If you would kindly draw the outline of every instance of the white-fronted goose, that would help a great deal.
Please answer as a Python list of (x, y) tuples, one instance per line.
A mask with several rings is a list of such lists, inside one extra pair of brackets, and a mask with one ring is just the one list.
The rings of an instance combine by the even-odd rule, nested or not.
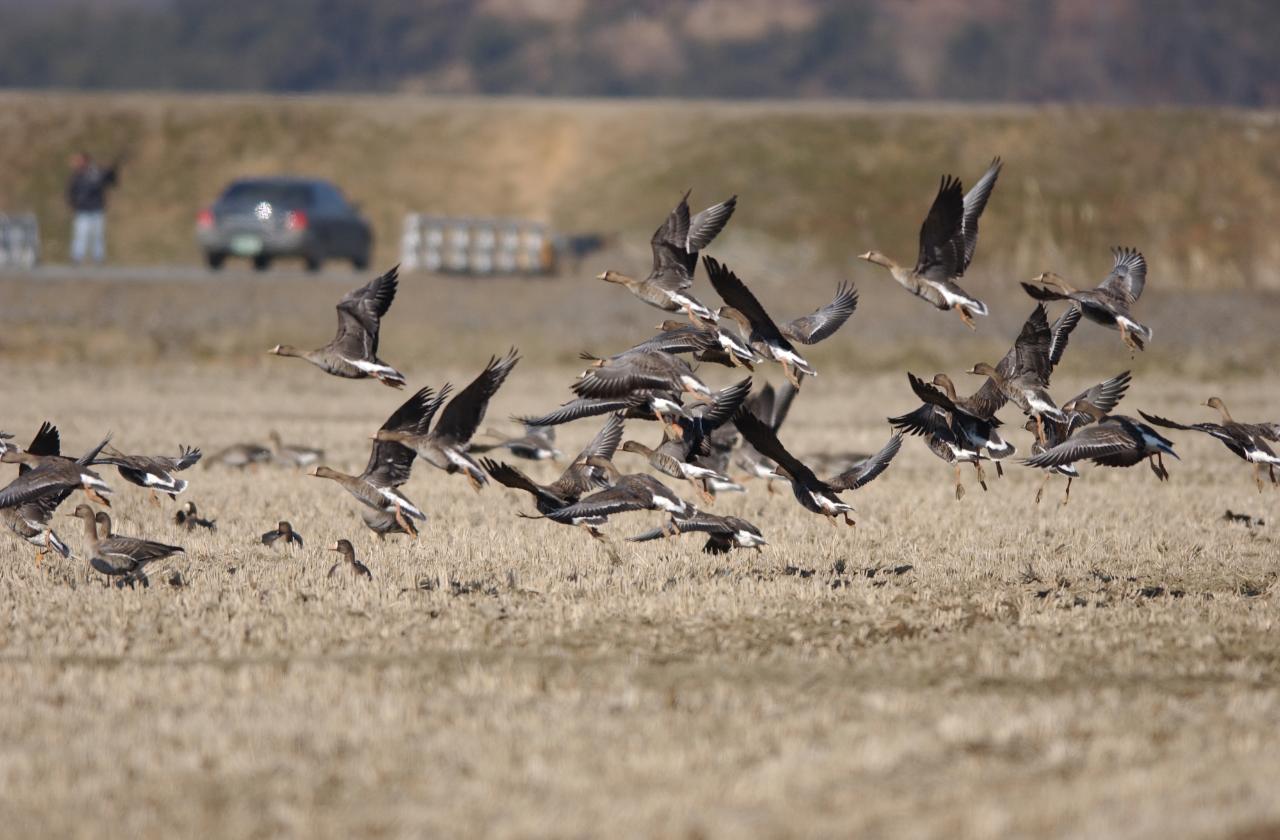
[(474, 453), (484, 453), (506, 448), (514, 457), (535, 461), (559, 459), (563, 454), (556, 446), (556, 433), (554, 425), (541, 426), (525, 423), (523, 435), (503, 439), (495, 443), (472, 443), (467, 451)]
[(146, 582), (144, 570), (147, 565), (184, 551), (182, 547), (169, 545), (155, 541), (118, 535), (113, 532), (109, 515), (104, 512), (95, 513), (89, 505), (79, 504), (71, 516), (82, 519), (85, 527), (85, 552), (92, 568), (108, 577), (121, 577), (123, 583)]
[(679, 418), (671, 429), (678, 433), (674, 436), (665, 431), (661, 444), (655, 449), (633, 440), (622, 443), (622, 450), (644, 456), (657, 471), (668, 476), (687, 480), (707, 503), (712, 500), (703, 483), (710, 480), (729, 482), (728, 476), (694, 462), (698, 456), (711, 454), (706, 441), (709, 435), (732, 418), (750, 391), (752, 381), (749, 377), (718, 392), (707, 410), (700, 416), (693, 418)]
[(707, 541), (702, 549), (704, 553), (715, 555), (725, 554), (736, 548), (750, 548), (760, 551), (767, 543), (758, 527), (743, 519), (732, 516), (723, 516), (699, 511), (684, 519), (673, 517), (661, 526), (628, 538), (628, 542), (643, 542), (666, 538), (685, 533), (708, 533)]
[(1178, 430), (1199, 431), (1217, 439), (1236, 455), (1254, 466), (1254, 477), (1260, 493), (1263, 487), (1262, 469), (1266, 467), (1270, 481), (1277, 484), (1275, 468), (1280, 465), (1280, 458), (1268, 443), (1280, 441), (1280, 423), (1244, 424), (1233, 420), (1224, 402), (1219, 397), (1212, 397), (1202, 405), (1218, 410), (1221, 416), (1222, 423), (1203, 423), (1184, 424), (1140, 411), (1141, 416), (1154, 425)]
[(1138, 250), (1130, 248), (1115, 248), (1113, 269), (1103, 282), (1093, 289), (1077, 290), (1060, 276), (1052, 272), (1041, 273), (1034, 281), (1046, 286), (1037, 286), (1026, 283), (1021, 284), (1029, 295), (1038, 300), (1071, 300), (1089, 320), (1120, 332), (1123, 342), (1133, 350), (1143, 350), (1153, 333), (1151, 329), (1134, 321), (1130, 311), (1143, 292), (1147, 270), (1146, 260)]
[(274, 459), (278, 464), (300, 468), (305, 468), (319, 463), (324, 457), (324, 449), (297, 444), (285, 444), (278, 432), (274, 429), (268, 434), (274, 451)]
[(788, 452), (770, 427), (749, 411), (740, 408), (733, 420), (744, 438), (762, 454), (776, 464), (776, 471), (791, 481), (794, 497), (805, 509), (824, 516), (834, 525), (837, 517), (843, 516), (846, 524), (850, 526), (855, 524), (851, 516), (854, 508), (840, 499), (839, 493), (861, 487), (873, 480), (887, 468), (900, 449), (902, 436), (895, 433), (886, 445), (875, 455), (827, 481), (818, 478), (812, 470)]
[[(375, 515), (362, 513), (366, 523), (379, 537), (396, 530), (416, 538), (418, 533), (411, 520), (426, 520), (426, 515), (397, 489), (409, 479), (416, 452), (401, 443), (375, 438), (365, 470), (358, 476), (344, 474), (322, 465), (314, 467), (306, 474), (336, 481)], [(430, 387), (423, 387), (398, 408), (383, 425), (380, 432), (390, 431), (408, 433), (424, 431), (441, 402)]]
[[(519, 360), (516, 350), (512, 349), (504, 358), (493, 357), (477, 377), (444, 407), (434, 428), (427, 432), (428, 417), (417, 430), (382, 429), (375, 436), (376, 440), (396, 442), (408, 447), (424, 460), (447, 473), (463, 473), (477, 492), (488, 482), (478, 462), (467, 453), (469, 442), (483, 420), (488, 404)], [(433, 415), (452, 387), (446, 383), (431, 407), (423, 406), (419, 409)]]
[(597, 364), (583, 372), (572, 386), (573, 393), (582, 398), (623, 398), (638, 393), (682, 394), (687, 393), (697, 399), (705, 401), (711, 397), (711, 391), (684, 360), (672, 354), (660, 351), (629, 351), (611, 359), (599, 360)]
[(914, 269), (907, 269), (875, 249), (859, 257), (888, 269), (894, 280), (908, 291), (943, 311), (954, 309), (968, 327), (976, 329), (971, 315), (988, 315), (987, 305), (960, 288), (956, 280), (964, 275), (975, 255), (979, 221), (1003, 164), (997, 156), (985, 173), (968, 193), (964, 193), (960, 180), (947, 175), (943, 177), (933, 204), (922, 226), (919, 237), (919, 255)]
[(21, 464), (31, 468), (21, 472), (16, 479), (0, 491), (0, 509), (14, 507), (52, 495), (66, 494), (77, 489), (83, 489), (87, 496), (105, 506), (110, 506), (104, 496), (112, 493), (111, 489), (90, 466), (110, 440), (109, 436), (76, 460), (56, 454), (41, 454), (11, 449), (0, 456), (0, 462)]
[(620, 443), (625, 425), (621, 413), (611, 416), (593, 438), (556, 480), (546, 485), (538, 484), (518, 469), (507, 464), (489, 459), (481, 459), (481, 465), (492, 478), (507, 487), (524, 491), (533, 496), (537, 510), (544, 515), (577, 502), (583, 495), (608, 485), (608, 477), (602, 469), (587, 462), (594, 458), (611, 461)]
[[(798, 387), (801, 375), (817, 376), (816, 371), (797, 351), (742, 280), (725, 266), (708, 256), (703, 259), (711, 284), (728, 306), (721, 313), (738, 322), (747, 334), (747, 342), (751, 348), (764, 357), (778, 362), (789, 380)], [(812, 331), (830, 334), (825, 327), (815, 327)], [(833, 319), (824, 322), (828, 327)]]
[(736, 196), (704, 210), (691, 218), (686, 194), (651, 238), (653, 262), (650, 274), (641, 280), (613, 271), (604, 271), (597, 279), (625, 286), (633, 295), (647, 303), (665, 311), (686, 311), (692, 319), (709, 323), (716, 323), (717, 315), (690, 294), (699, 252), (719, 234), (732, 215), (736, 206)]
[(269, 352), (276, 355), (301, 358), (332, 375), (352, 379), (374, 378), (388, 386), (402, 388), (407, 382), (402, 374), (378, 358), (380, 319), (385, 316), (394, 299), (398, 284), (398, 265), (383, 275), (344, 296), (337, 305), (338, 329), (334, 339), (320, 349), (303, 351), (289, 345), (277, 345)]
[(751, 371), (760, 358), (747, 343), (731, 329), (719, 324), (686, 324), (673, 320), (665, 320), (657, 328), (662, 332), (631, 349), (659, 350), (673, 354), (690, 352), (697, 361), (731, 367), (744, 367)]
[(680, 498), (654, 477), (646, 474), (621, 474), (609, 459), (593, 457), (587, 460), (588, 465), (602, 469), (606, 474), (609, 486), (572, 504), (547, 513), (545, 517), (557, 522), (585, 527), (594, 537), (599, 537), (598, 525), (611, 515), (638, 510), (660, 510), (679, 516), (691, 516), (696, 509), (691, 504)]
[(686, 416), (686, 412), (680, 400), (680, 395), (669, 391), (642, 389), (623, 396), (608, 398), (576, 398), (563, 404), (555, 410), (539, 416), (520, 416), (512, 418), (520, 422), (541, 426), (553, 426), (585, 418), (621, 412), (625, 419), (657, 420), (664, 423), (674, 423), (680, 416)]
[[(1013, 402), (1027, 415), (1035, 417), (1040, 431), (1037, 438), (1043, 442), (1043, 420), (1047, 417), (1060, 422), (1066, 422), (1067, 418), (1054, 402), (1048, 391), (1048, 384), (1054, 365), (1052, 359), (1054, 350), (1055, 336), (1049, 325), (1043, 304), (1038, 304), (1024, 324), (1012, 350), (994, 367), (984, 362), (977, 363), (967, 372), (989, 378), (972, 400), (990, 403), (992, 391)], [(1004, 400), (995, 400), (1001, 405)]]
[(271, 450), (257, 443), (237, 443), (228, 446), (211, 456), (204, 459), (204, 468), (208, 469), (215, 464), (219, 464), (236, 469), (243, 469), (270, 461), (272, 456)]
[(153, 501), (157, 501), (156, 490), (164, 492), (172, 499), (187, 488), (188, 484), (186, 480), (175, 477), (172, 473), (188, 469), (199, 461), (202, 453), (198, 448), (179, 446), (180, 453), (178, 457), (126, 455), (113, 446), (107, 445), (95, 463), (115, 465), (120, 476), (129, 482), (149, 490)]
[[(56, 509), (70, 494), (72, 490), (64, 490), (57, 493), (49, 494), (15, 506), (0, 509), (0, 523), (14, 535), (37, 548), (36, 565), (41, 565), (44, 555), (51, 549), (66, 559), (70, 552), (66, 545), (52, 530), (51, 519)], [(60, 436), (56, 427), (47, 421), (42, 424), (26, 450), (30, 454), (55, 456), (60, 454)], [(26, 464), (19, 464), (19, 475), (24, 474), (34, 468)], [(21, 451), (16, 445), (10, 444), (8, 450)]]
[(301, 535), (296, 532), (289, 521), (280, 520), (276, 528), (263, 534), (261, 538), (261, 544), (272, 547), (278, 540), (284, 548), (292, 548), (293, 544), (300, 548), (304, 548), (304, 541)]
[(212, 531), (216, 530), (216, 520), (201, 517), (194, 502), (186, 501), (174, 515), (174, 523), (188, 531), (192, 531), (202, 528)]
[[(1064, 404), (1062, 408), (1069, 420), (1065, 423), (1049, 420), (1044, 423), (1045, 443), (1033, 442), (1031, 455), (1038, 455), (1063, 442), (1077, 429), (1092, 423), (1099, 417), (1109, 414), (1123, 398), (1131, 381), (1130, 373), (1125, 371), (1080, 393)], [(1044, 489), (1052, 474), (1066, 476), (1067, 482), (1063, 504), (1068, 504), (1072, 481), (1080, 475), (1074, 464), (1064, 464), (1047, 468), (1045, 477), (1037, 491), (1035, 498), (1037, 504), (1041, 501)], [(1034, 434), (1037, 430), (1035, 418), (1029, 418), (1023, 427)]]
[(984, 416), (990, 409), (977, 399), (977, 395), (962, 400), (956, 397), (954, 387), (949, 378), (942, 374), (935, 375), (933, 385), (943, 387), (944, 392), (907, 373), (913, 391), (924, 401), (920, 407), (906, 414), (888, 418), (890, 425), (898, 431), (923, 437), (927, 446), (937, 457), (955, 467), (955, 498), (960, 501), (965, 495), (960, 466), (966, 463), (973, 465), (982, 490), (987, 491), (986, 477), (981, 465), (982, 460), (993, 460), (992, 449), (1002, 458), (1013, 453), (1015, 447), (1003, 440), (995, 428), (1001, 424), (993, 415)]
[(342, 556), (342, 560), (336, 563), (329, 569), (327, 577), (331, 579), (340, 574), (344, 573), (357, 580), (362, 578), (371, 580), (372, 576), (369, 568), (356, 559), (354, 548), (348, 540), (342, 539), (328, 546), (328, 550), (336, 552)]
[(1098, 422), (1077, 429), (1062, 443), (1024, 461), (1027, 465), (1042, 468), (1067, 465), (1087, 459), (1100, 466), (1129, 467), (1148, 459), (1152, 470), (1161, 481), (1168, 480), (1169, 474), (1163, 464), (1162, 455), (1169, 454), (1177, 458), (1172, 442), (1162, 436), (1150, 426), (1125, 415), (1101, 415), (1086, 404), (1081, 409), (1095, 414)]

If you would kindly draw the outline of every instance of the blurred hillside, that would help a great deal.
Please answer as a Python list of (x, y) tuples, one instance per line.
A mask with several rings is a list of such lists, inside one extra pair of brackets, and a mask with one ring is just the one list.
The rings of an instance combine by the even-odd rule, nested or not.
[(1280, 4), (1266, 0), (910, 0), (642, 0), (330, 0), (319, 4), (306, 0), (0, 0), (0, 87), (407, 92), (581, 96), (806, 97), (1103, 102), (1121, 104), (1280, 105)]
[(69, 216), (63, 197), (68, 152), (85, 147), (104, 160), (125, 151), (131, 156), (112, 201), (109, 245), (113, 262), (140, 264), (195, 263), (194, 218), (228, 180), (246, 174), (295, 173), (332, 178), (363, 208), (378, 235), (377, 263), (395, 262), (404, 213), (522, 217), (547, 221), (559, 232), (614, 234), (615, 253), (594, 256), (569, 273), (593, 274), (607, 267), (641, 272), (649, 265), (648, 237), (686, 188), (699, 207), (738, 193), (741, 207), (716, 247), (754, 274), (821, 281), (869, 267), (854, 257), (873, 246), (906, 262), (914, 257), (919, 226), (944, 171), (971, 183), (997, 153), (1008, 162), (983, 221), (983, 237), (970, 280), (974, 293), (1052, 268), (1076, 278), (1100, 278), (1109, 266), (1109, 247), (1125, 243), (1144, 250), (1162, 287), (1280, 289), (1280, 242), (1260, 220), (1280, 217), (1280, 160), (1274, 153), (1279, 114), (1256, 111), (994, 107), (573, 100), (451, 99), (403, 96), (307, 97), (0, 93), (0, 211), (35, 210), (41, 219), (49, 260), (65, 260)]

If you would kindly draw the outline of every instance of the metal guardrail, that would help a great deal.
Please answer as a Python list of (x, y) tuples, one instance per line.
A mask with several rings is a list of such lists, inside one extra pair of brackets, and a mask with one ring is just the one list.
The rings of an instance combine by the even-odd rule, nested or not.
[(0, 270), (9, 269), (31, 269), (38, 263), (40, 258), (40, 242), (39, 227), (35, 214), (28, 213), (15, 215), (0, 214)]
[(406, 270), (422, 270), (443, 273), (474, 274), (549, 274), (556, 270), (557, 245), (545, 225), (529, 221), (438, 217), (421, 214), (408, 214), (404, 221), (401, 239), (401, 266)]

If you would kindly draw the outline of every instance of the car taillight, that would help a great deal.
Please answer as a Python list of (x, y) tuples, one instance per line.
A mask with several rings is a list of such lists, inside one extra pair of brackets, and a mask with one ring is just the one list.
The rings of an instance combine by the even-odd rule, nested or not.
[(215, 220), (212, 211), (208, 209), (202, 209), (197, 215), (197, 226), (201, 229), (210, 229), (214, 227)]
[(287, 212), (285, 219), (285, 226), (287, 230), (295, 231), (300, 230), (306, 230), (308, 223), (308, 219), (304, 211), (297, 210)]

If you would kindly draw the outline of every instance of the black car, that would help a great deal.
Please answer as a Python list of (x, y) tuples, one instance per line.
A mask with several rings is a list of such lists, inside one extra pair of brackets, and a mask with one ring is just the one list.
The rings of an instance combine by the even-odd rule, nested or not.
[(359, 270), (369, 265), (372, 240), (370, 227), (334, 184), (318, 179), (286, 178), (257, 178), (233, 181), (211, 207), (200, 212), (197, 218), (197, 236), (210, 269), (219, 269), (229, 255), (249, 258), (257, 270), (265, 270), (276, 257), (302, 257), (308, 270), (318, 270), (325, 259), (347, 259)]

